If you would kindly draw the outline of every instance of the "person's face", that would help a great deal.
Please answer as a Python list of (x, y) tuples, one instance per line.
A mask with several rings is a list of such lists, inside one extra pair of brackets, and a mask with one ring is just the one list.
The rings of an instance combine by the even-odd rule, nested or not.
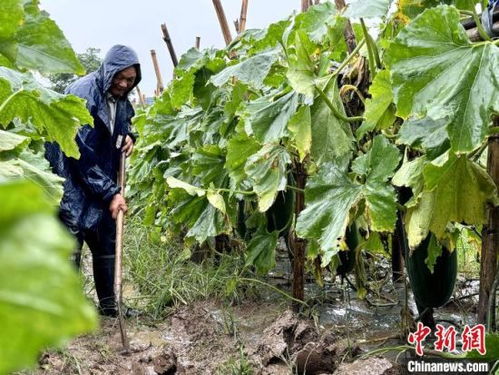
[(121, 97), (125, 95), (133, 86), (137, 75), (135, 67), (129, 67), (119, 72), (114, 76), (109, 92), (115, 97)]

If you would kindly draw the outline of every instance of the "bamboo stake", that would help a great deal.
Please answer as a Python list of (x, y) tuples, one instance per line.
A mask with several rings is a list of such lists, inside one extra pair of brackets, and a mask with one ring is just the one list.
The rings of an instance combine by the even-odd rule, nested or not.
[(248, 8), (248, 0), (242, 0), (241, 12), (239, 20), (239, 28), (238, 32), (241, 33), (245, 31), (246, 29), (247, 14)]
[(198, 50), (200, 49), (200, 45), (201, 37), (197, 36), (196, 39), (195, 46)]
[(301, 0), (301, 10), (302, 12), (306, 12), (308, 10), (309, 4), (309, 0)]
[[(121, 339), (124, 351), (128, 353), (130, 349), (128, 337), (127, 336), (125, 323), (122, 310), (122, 246), (124, 222), (124, 212), (120, 209), (117, 216), (116, 223), (115, 261), (114, 288), (117, 306)], [(124, 195), (125, 189), (125, 175), (126, 157), (125, 152), (121, 151), (118, 181), (121, 188), (121, 194)], [(117, 147), (121, 148), (121, 142), (118, 142)]]
[[(305, 271), (305, 252), (307, 243), (306, 240), (300, 238), (299, 239), (294, 229), (289, 234), (289, 243), (293, 256), (292, 266), (293, 268), (293, 278), (292, 282), (293, 296), (296, 300), (304, 301), (305, 293), (304, 294)], [(295, 191), (295, 214), (297, 218), (304, 209), (305, 203), (305, 199), (303, 190), (305, 188), (307, 177), (305, 169), (303, 164), (297, 160), (296, 160), (294, 164), (293, 172), (296, 183), (296, 187), (303, 191)], [(295, 310), (299, 310), (299, 304), (295, 303), (294, 306)]]
[[(478, 323), (487, 324), (488, 331), (495, 329), (495, 308), (491, 309), (490, 307), (495, 301), (495, 296), (494, 281), (497, 271), (497, 258), (499, 250), (499, 207), (489, 207), (487, 211), (488, 216), (487, 223), (483, 228), (482, 235), (482, 246), (480, 266), (480, 276), (479, 301), (477, 311), (477, 319)], [(487, 172), (495, 183), (499, 188), (499, 136), (494, 135), (489, 137), (488, 144), (488, 151)], [(494, 126), (499, 126), (499, 117), (494, 117)]]
[(228, 24), (222, 4), (220, 0), (212, 0), (216, 11), (219, 22), (226, 44), (227, 45), (231, 44), (232, 38), (231, 33)]
[(145, 103), (144, 96), (143, 96), (139, 87), (140, 86), (136, 86), (136, 89), (138, 97), (139, 102), (141, 106), (145, 107)]
[(240, 33), (240, 29), (239, 20), (235, 20), (234, 23), (235, 28), (237, 33), (239, 34)]
[(151, 50), (151, 55), (154, 67), (157, 80), (157, 95), (161, 94), (163, 92), (164, 88), (163, 82), (161, 74), (159, 67), (155, 50)]
[(172, 62), (175, 68), (178, 64), (178, 61), (172, 41), (167, 28), (166, 23), (162, 23), (161, 27), (163, 35), (163, 39), (165, 42), (169, 51), (170, 57), (171, 55)]

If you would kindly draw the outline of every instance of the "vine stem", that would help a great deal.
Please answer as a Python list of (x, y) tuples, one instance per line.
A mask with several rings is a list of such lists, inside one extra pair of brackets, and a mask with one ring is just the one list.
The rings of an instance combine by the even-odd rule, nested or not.
[(253, 191), (245, 191), (233, 190), (222, 188), (218, 188), (220, 189), (215, 189), (219, 192), (225, 192), (237, 194), (246, 195), (252, 195), (257, 194)]
[(483, 152), (487, 147), (488, 145), (488, 141), (486, 141), (476, 150), (472, 152), (468, 155), (468, 158), (473, 160), (475, 162), (479, 159)]
[(363, 104), (365, 105), (365, 98), (358, 88), (356, 86), (348, 84), (344, 85), (343, 85), (340, 90), (340, 96), (350, 91), (351, 91), (355, 92)]
[(287, 187), (288, 189), (304, 193), (305, 191), (306, 190), (290, 185), (286, 185), (286, 189)]
[(329, 81), (328, 79), (328, 85), (332, 78), (337, 76), (348, 64), (351, 61), (364, 45), (366, 41), (364, 40), (366, 39), (362, 39), (357, 45), (355, 49), (352, 52), (341, 64), (332, 74), (332, 75)]
[(376, 67), (381, 68), (381, 62), (379, 56), (377, 56), (378, 53), (376, 48), (370, 35), (363, 19), (361, 17), (361, 24), (364, 36), (364, 38), (366, 41), (368, 52), (368, 56), (369, 68), (371, 72), (372, 80), (376, 75)]
[(315, 85), (315, 88), (323, 99), (334, 115), (336, 117), (341, 120), (348, 122), (352, 122), (363, 121), (366, 119), (362, 116), (348, 117), (340, 113), (339, 111), (333, 104), (322, 89)]
[(471, 16), (475, 22), (479, 34), (482, 39), (486, 41), (491, 41), (490, 37), (485, 30), (478, 16), (475, 11), (460, 10), (461, 13), (467, 15)]
[(340, 73), (350, 62), (359, 52), (366, 42), (363, 38), (357, 45), (354, 50), (350, 53), (340, 65), (331, 75), (324, 86), (324, 87), (328, 87), (331, 81), (340, 74)]
[(23, 90), (19, 90), (14, 92), (9, 96), (8, 96), (6, 100), (0, 105), (0, 113), (4, 111), (5, 107), (19, 94), (23, 92)]

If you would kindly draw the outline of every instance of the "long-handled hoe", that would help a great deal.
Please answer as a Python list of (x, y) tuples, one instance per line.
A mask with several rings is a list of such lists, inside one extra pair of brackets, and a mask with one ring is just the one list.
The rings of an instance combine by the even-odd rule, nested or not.
[[(115, 265), (114, 288), (117, 304), (118, 317), (122, 343), (125, 354), (130, 351), (129, 341), (127, 336), (125, 323), (122, 308), (122, 253), (124, 218), (124, 214), (123, 210), (119, 210), (116, 221), (116, 233), (115, 256)], [(118, 181), (121, 188), (121, 194), (125, 194), (125, 161), (126, 157), (125, 152), (121, 152)], [(121, 142), (117, 143), (121, 146)]]

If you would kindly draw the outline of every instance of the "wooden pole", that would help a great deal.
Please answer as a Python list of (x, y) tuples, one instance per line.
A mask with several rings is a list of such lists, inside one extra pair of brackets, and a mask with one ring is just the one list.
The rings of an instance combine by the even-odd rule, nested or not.
[[(489, 310), (490, 300), (495, 297), (495, 290), (493, 290), (494, 281), (497, 271), (497, 259), (499, 251), (499, 207), (489, 207), (487, 223), (483, 228), (482, 233), (482, 246), (480, 266), (480, 276), (479, 301), (477, 311), (477, 322), (483, 324), (492, 323), (486, 328), (491, 329), (495, 329), (495, 308), (490, 310), (491, 315), (489, 317)], [(488, 144), (488, 152), (487, 171), (499, 189), (499, 135), (494, 135), (489, 137)], [(494, 117), (494, 126), (499, 126), (499, 117)]]
[(301, 10), (302, 12), (306, 12), (308, 10), (309, 4), (309, 0), (301, 0)]
[(248, 8), (248, 0), (242, 0), (241, 13), (240, 12), (239, 24), (239, 28), (238, 32), (241, 33), (245, 31), (246, 29), (247, 14)]
[(165, 23), (161, 25), (161, 27), (163, 35), (163, 39), (165, 42), (169, 51), (170, 57), (171, 55), (172, 62), (175, 68), (178, 64), (178, 61), (172, 41), (167, 28), (166, 23)]
[[(305, 264), (306, 240), (300, 238), (299, 239), (294, 230), (290, 232), (290, 245), (293, 255), (293, 280), (292, 284), (293, 292), (293, 297), (298, 300), (304, 301)], [(303, 191), (305, 188), (307, 175), (304, 166), (301, 162), (297, 161), (294, 164), (293, 172), (296, 183), (296, 187), (302, 190), (295, 192), (295, 214), (297, 218), (305, 207), (305, 199)], [(294, 305), (296, 311), (300, 307), (298, 303)]]
[(220, 26), (221, 26), (222, 31), (226, 44), (227, 45), (228, 45), (232, 42), (232, 38), (228, 23), (225, 14), (223, 7), (220, 0), (212, 0), (216, 11)]
[(143, 96), (139, 87), (140, 86), (136, 86), (136, 89), (138, 97), (139, 102), (141, 106), (145, 107), (145, 103), (144, 96)]
[(201, 37), (197, 36), (196, 39), (195, 43), (195, 47), (199, 50), (200, 49), (200, 45)]
[[(299, 238), (293, 229), (289, 234), (289, 244), (293, 254), (293, 260), (292, 264), (293, 270), (293, 278), (292, 283), (293, 297), (298, 300), (303, 301), (305, 296), (304, 294), (305, 272), (305, 264), (306, 240)], [(295, 217), (298, 217), (305, 207), (305, 199), (303, 191), (304, 191), (307, 177), (305, 167), (300, 161), (296, 160), (293, 166), (293, 173), (295, 182), (298, 189), (295, 193)], [(302, 12), (307, 11), (309, 4), (309, 0), (301, 0)], [(297, 303), (294, 304), (295, 311), (299, 309), (300, 305)]]
[[(482, 231), (482, 248), (480, 256), (480, 275), (479, 300), (477, 310), (477, 322), (481, 324), (487, 324), (489, 329), (495, 329), (495, 281), (498, 269), (497, 258), (499, 254), (499, 207), (488, 207), (487, 214), (488, 215), (487, 222)], [(488, 148), (487, 171), (498, 188), (499, 188), (499, 135), (491, 135), (488, 140)], [(473, 19), (469, 19), (461, 22), (471, 40), (476, 42), (482, 40), (475, 23)], [(499, 33), (499, 13), (495, 13), (493, 17), (494, 22), (491, 29)], [(493, 126), (499, 126), (499, 117), (495, 116), (493, 119)]]
[[(347, 20), (347, 23), (344, 31), (344, 35), (347, 46), (349, 53), (351, 53), (356, 47), (356, 41), (355, 37), (350, 20)], [(346, 6), (345, 1), (343, 0), (335, 0), (335, 3), (336, 7), (339, 11), (343, 10)]]
[[(122, 343), (125, 352), (129, 352), (130, 348), (126, 330), (122, 308), (122, 248), (124, 221), (124, 212), (120, 209), (118, 213), (116, 221), (115, 254), (114, 288), (118, 314), (120, 331)], [(125, 152), (121, 152), (118, 182), (121, 188), (121, 194), (124, 195), (125, 189), (125, 175), (126, 157)], [(118, 143), (118, 147), (121, 147), (121, 143)]]
[(163, 81), (159, 67), (155, 50), (151, 50), (151, 55), (154, 67), (157, 80), (157, 91), (158, 95), (162, 93), (164, 89)]

